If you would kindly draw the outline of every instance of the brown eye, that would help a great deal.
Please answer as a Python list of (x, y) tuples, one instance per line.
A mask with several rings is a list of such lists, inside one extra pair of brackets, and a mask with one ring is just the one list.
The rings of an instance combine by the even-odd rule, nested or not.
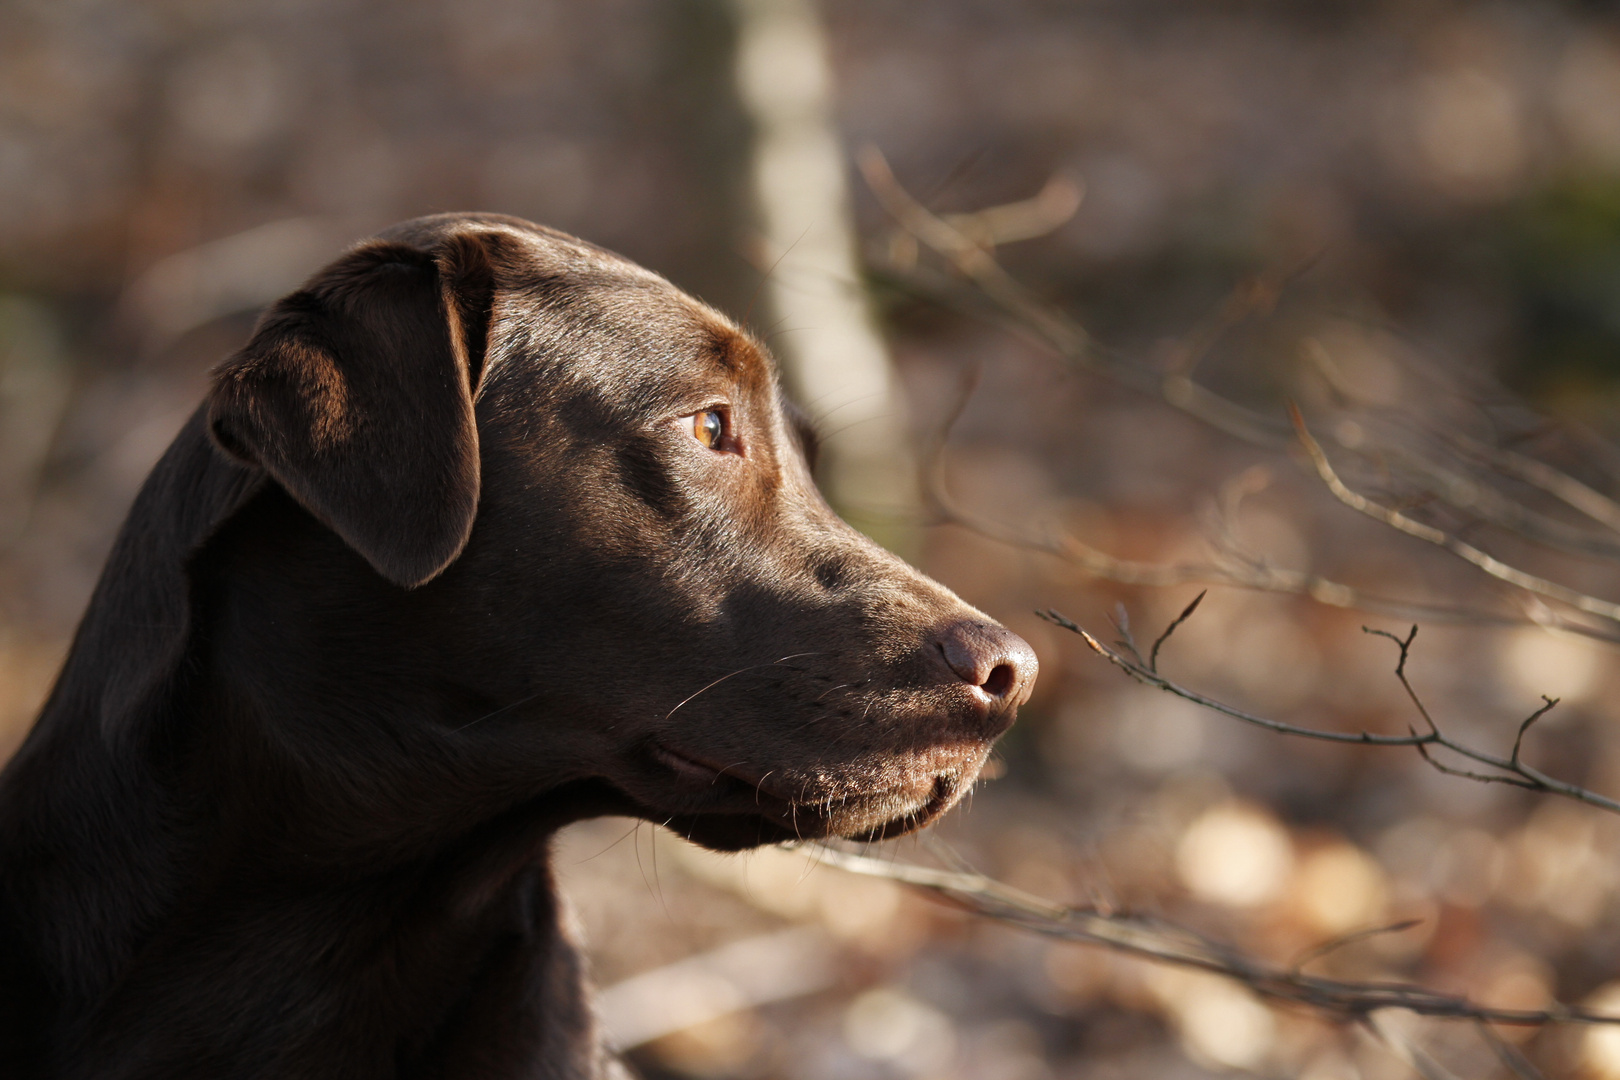
[(725, 418), (719, 410), (704, 410), (693, 415), (693, 433), (695, 438), (706, 447), (712, 449), (721, 449), (726, 431)]

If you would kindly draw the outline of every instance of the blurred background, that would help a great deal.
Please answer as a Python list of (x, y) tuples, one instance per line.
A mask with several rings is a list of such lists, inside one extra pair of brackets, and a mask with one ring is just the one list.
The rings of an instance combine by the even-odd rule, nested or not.
[[(1505, 1007), (1620, 1000), (1620, 820), (1600, 810), (1436, 774), (1413, 753), (1282, 739), (1133, 683), (1033, 610), (1055, 608), (1105, 637), (1119, 604), (1148, 641), (1207, 583), (1215, 587), (1161, 657), (1171, 677), (1250, 710), (1317, 727), (1402, 733), (1416, 719), (1393, 674), (1394, 648), (1360, 630), (1423, 624), (1407, 672), (1448, 731), (1501, 753), (1543, 693), (1562, 701), (1526, 743), (1526, 756), (1556, 776), (1620, 797), (1619, 622), (1510, 589), (1440, 550), (1362, 518), (1329, 496), (1290, 441), (1284, 404), (1294, 399), (1356, 489), (1591, 598), (1620, 597), (1620, 411), (1620, 18), (1602, 2), (1397, 0), (930, 0), (597, 0), (7, 0), (0, 4), (0, 752), (10, 753), (33, 720), (134, 490), (262, 306), (360, 236), (422, 212), (475, 208), (531, 217), (619, 251), (749, 322), (778, 351), (837, 448), (827, 483), (851, 518), (1031, 640), (1042, 679), (986, 785), (934, 832), (972, 866), (1053, 900), (1164, 915), (1283, 965), (1316, 942), (1402, 919), (1421, 923), (1339, 949), (1313, 971), (1412, 980)], [(1036, 938), (777, 850), (722, 859), (650, 827), (613, 819), (576, 826), (559, 841), (559, 871), (577, 905), (609, 1028), (645, 1076), (718, 1078), (1187, 1078), (1226, 1075), (1352, 1080), (1417, 1075), (1383, 1044), (1219, 980)], [(898, 184), (993, 251), (1035, 309), (1073, 320), (1106, 349), (1066, 356), (896, 225), (852, 163), (865, 145), (881, 150)], [(1506, 1033), (1548, 1076), (1620, 1077), (1620, 1043), (1564, 1028)], [(1408, 1036), (1458, 1076), (1513, 1075), (1470, 1025), (1409, 1024)], [(1241, 432), (1188, 405), (1187, 379), (1260, 419)], [(1194, 569), (1147, 587), (1096, 555)], [(1297, 584), (1307, 574), (1382, 600), (1363, 610)], [(888, 845), (901, 860), (938, 857), (915, 838)]]

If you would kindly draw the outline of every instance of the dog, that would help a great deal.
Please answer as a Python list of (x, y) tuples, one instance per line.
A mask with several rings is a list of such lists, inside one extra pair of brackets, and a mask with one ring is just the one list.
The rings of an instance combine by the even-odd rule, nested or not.
[(211, 389), (138, 493), (41, 717), (0, 778), (0, 1075), (16, 1078), (588, 1078), (608, 1068), (547, 864), (548, 839), (563, 825), (600, 814), (637, 815), (723, 852), (801, 838), (886, 838), (929, 824), (961, 797), (1032, 687), (1037, 661), (1024, 641), (841, 522), (817, 493), (809, 468), (814, 440), (783, 400), (767, 351), (734, 323), (646, 270), (568, 235), (505, 216), (457, 213), (408, 221), (349, 251), (263, 315), (246, 346), (215, 369)]

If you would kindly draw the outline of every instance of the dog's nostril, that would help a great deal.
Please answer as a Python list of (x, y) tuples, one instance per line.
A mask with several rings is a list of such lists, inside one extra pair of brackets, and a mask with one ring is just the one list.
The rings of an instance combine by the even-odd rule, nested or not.
[(999, 698), (1005, 697), (1012, 688), (1017, 679), (1014, 668), (1009, 664), (998, 664), (980, 688), (992, 697)]

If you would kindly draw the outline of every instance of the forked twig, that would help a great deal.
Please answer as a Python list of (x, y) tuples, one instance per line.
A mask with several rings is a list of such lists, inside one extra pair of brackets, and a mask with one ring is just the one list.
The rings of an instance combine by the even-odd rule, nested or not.
[[(1159, 673), (1155, 665), (1106, 646), (1080, 626), (1054, 610), (1036, 612), (1037, 616), (1079, 635), (1089, 647), (1137, 681), (1241, 721), (1280, 734), (1331, 742), (1387, 747), (1412, 747), (1437, 772), (1483, 783), (1501, 783), (1539, 793), (1560, 796), (1614, 813), (1620, 813), (1620, 802), (1553, 777), (1524, 762), (1521, 753), (1524, 735), (1559, 702), (1544, 696), (1543, 704), (1520, 724), (1511, 753), (1507, 758), (1461, 743), (1443, 731), (1407, 677), (1406, 667), (1417, 632), (1415, 624), (1404, 638), (1383, 630), (1363, 627), (1364, 633), (1389, 639), (1398, 647), (1398, 661), (1394, 673), (1427, 729), (1422, 731), (1409, 727), (1406, 735), (1332, 731), (1295, 725), (1250, 713), (1173, 682)], [(1485, 772), (1451, 765), (1433, 755), (1434, 749), (1442, 749), (1493, 771)], [(1160, 643), (1187, 618), (1185, 611), (1161, 638)]]

